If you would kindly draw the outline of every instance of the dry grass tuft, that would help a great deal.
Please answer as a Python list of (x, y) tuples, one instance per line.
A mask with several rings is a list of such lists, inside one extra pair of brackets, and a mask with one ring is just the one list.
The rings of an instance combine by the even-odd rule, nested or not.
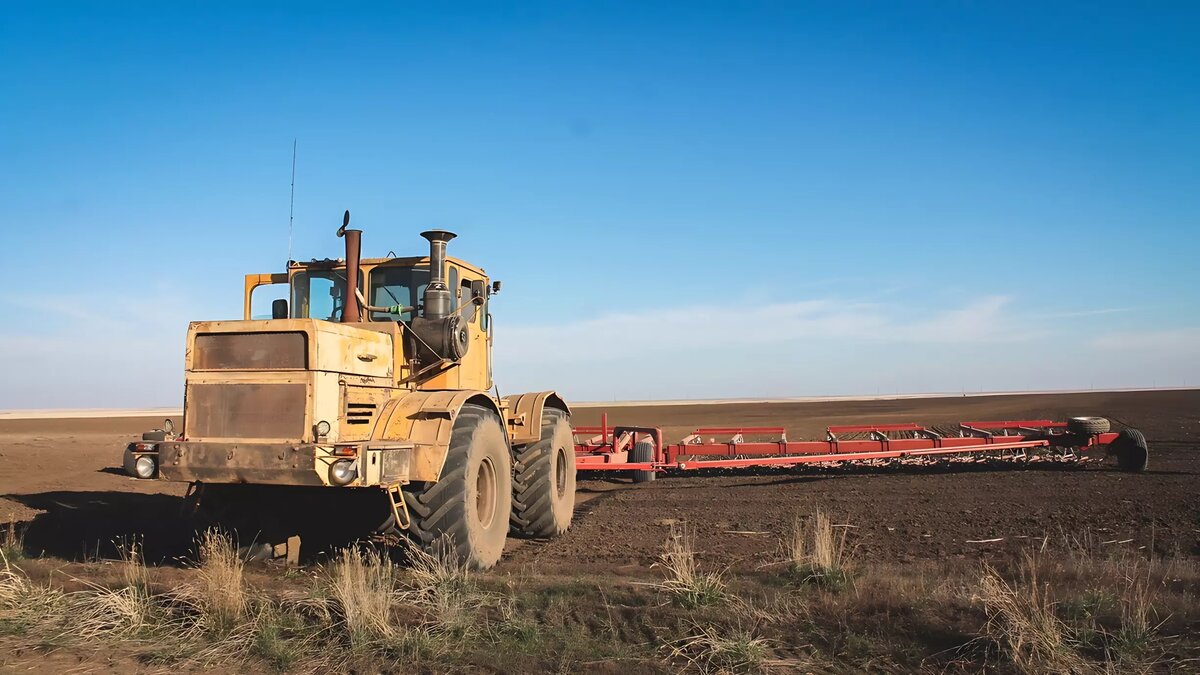
[(251, 604), (244, 578), (244, 563), (232, 542), (225, 536), (214, 530), (209, 530), (201, 534), (198, 543), (200, 564), (197, 575), (197, 582), (191, 590), (200, 613), (202, 626), (205, 630), (219, 634), (231, 631), (248, 616)]
[(987, 617), (984, 633), (999, 644), (1006, 655), (1020, 671), (1028, 673), (1084, 673), (1090, 670), (1088, 663), (1080, 656), (1069, 639), (1067, 628), (1056, 616), (1054, 603), (1050, 600), (1049, 590), (1038, 583), (1035, 564), (1026, 566), (1027, 578), (1021, 583), (1008, 583), (994, 569), (985, 566), (976, 599), (983, 604)]
[(1120, 599), (1120, 627), (1109, 636), (1106, 647), (1108, 660), (1129, 665), (1140, 662), (1144, 662), (1158, 638), (1158, 631), (1165, 620), (1154, 623), (1151, 617), (1157, 615), (1154, 606), (1154, 591), (1148, 578), (1135, 577), (1131, 575)]
[(725, 583), (721, 573), (701, 571), (695, 558), (695, 548), (694, 535), (685, 527), (677, 529), (673, 526), (663, 549), (655, 566), (661, 566), (667, 571), (668, 579), (653, 585), (671, 594), (683, 607), (692, 608), (713, 605), (726, 600)]
[(693, 634), (665, 646), (670, 660), (686, 662), (686, 667), (703, 673), (752, 672), (761, 670), (770, 655), (770, 646), (767, 640), (755, 635), (753, 631), (737, 627), (725, 632), (711, 626), (695, 625)]
[(92, 640), (106, 636), (121, 637), (135, 637), (145, 635), (160, 627), (161, 617), (149, 587), (149, 577), (138, 540), (118, 545), (123, 586), (113, 589), (95, 586), (90, 589), (69, 594), (70, 620), (66, 629), (71, 637)]
[(464, 614), (484, 604), (485, 599), (477, 591), (469, 570), (459, 559), (455, 548), (446, 540), (443, 545), (435, 546), (431, 553), (411, 544), (407, 550), (409, 566), (404, 583), (404, 590), (399, 594), (400, 600), (432, 612), (434, 621), (444, 624), (459, 624)]
[(356, 548), (349, 548), (342, 551), (340, 558), (333, 563), (330, 574), (330, 591), (336, 612), (353, 648), (361, 649), (381, 641), (389, 641), (397, 638), (398, 632), (392, 621), (392, 605), (398, 594), (396, 569), (377, 552), (369, 550), (364, 552)]
[(826, 513), (817, 510), (811, 520), (807, 522), (799, 518), (795, 519), (786, 542), (793, 573), (804, 583), (812, 584), (832, 590), (840, 590), (851, 582), (850, 557), (846, 542), (846, 528), (837, 533)]
[(40, 624), (60, 618), (66, 614), (67, 606), (65, 595), (58, 589), (32, 582), (21, 569), (12, 564), (4, 551), (0, 549), (0, 562), (3, 566), (0, 570), (0, 634), (24, 634)]
[(25, 558), (24, 539), (24, 532), (17, 525), (15, 521), (8, 522), (0, 539), (0, 554), (6, 562), (19, 562)]

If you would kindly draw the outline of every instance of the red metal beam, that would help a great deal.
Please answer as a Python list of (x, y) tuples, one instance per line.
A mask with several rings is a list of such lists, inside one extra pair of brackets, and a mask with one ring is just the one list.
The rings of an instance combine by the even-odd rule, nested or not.
[(840, 433), (864, 433), (876, 431), (881, 432), (924, 431), (925, 427), (912, 423), (907, 424), (862, 425), (849, 425), (829, 426), (827, 429), (829, 433), (837, 434)]
[(704, 435), (708, 434), (719, 435), (735, 435), (740, 434), (763, 435), (779, 435), (785, 432), (785, 427), (713, 427), (711, 428), (699, 428), (693, 431), (693, 435)]
[[(627, 470), (723, 468), (806, 464), (984, 452), (1052, 446), (1084, 449), (1113, 442), (1118, 434), (1110, 433), (1087, 436), (1057, 432), (1067, 424), (1047, 420), (992, 421), (964, 423), (960, 428), (989, 429), (1023, 429), (1031, 432), (1026, 434), (941, 437), (931, 434), (914, 438), (890, 438), (887, 433), (924, 432), (925, 428), (915, 424), (829, 426), (829, 433), (875, 433), (872, 439), (809, 441), (786, 441), (783, 427), (715, 427), (698, 429), (681, 443), (663, 444), (661, 429), (653, 427), (608, 427), (606, 414), (601, 427), (575, 427), (576, 434), (600, 434), (576, 445), (577, 468), (581, 470)], [(628, 451), (638, 439), (649, 439), (655, 446), (654, 462), (628, 463)], [(742, 434), (779, 434), (781, 440), (745, 442), (739, 439)], [(731, 441), (705, 443), (700, 435), (732, 435)], [(729, 459), (680, 459), (689, 457), (713, 457)]]
[(1049, 441), (1041, 440), (991, 444), (968, 448), (933, 448), (921, 450), (892, 450), (868, 452), (851, 452), (817, 455), (721, 460), (704, 460), (679, 462), (676, 467), (682, 470), (708, 468), (732, 468), (758, 466), (802, 464), (896, 458), (918, 456), (930, 456), (942, 454), (959, 454), (963, 452), (975, 452), (1020, 449), (1049, 446)]
[(960, 423), (960, 426), (966, 426), (984, 429), (1000, 429), (1025, 427), (1030, 428), (1065, 428), (1068, 423), (1049, 420), (1019, 420), (1015, 421), (968, 421)]

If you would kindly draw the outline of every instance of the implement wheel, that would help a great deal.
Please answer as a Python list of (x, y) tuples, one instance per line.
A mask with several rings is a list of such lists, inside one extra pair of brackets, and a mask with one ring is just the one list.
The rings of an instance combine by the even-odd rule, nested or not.
[[(650, 441), (644, 440), (635, 443), (630, 453), (629, 462), (634, 463), (654, 462), (654, 444)], [(631, 470), (633, 482), (638, 483), (650, 482), (655, 480), (657, 473), (653, 470)]]
[(417, 484), (406, 490), (406, 502), (412, 518), (408, 534), (416, 544), (433, 554), (454, 550), (459, 562), (473, 569), (484, 570), (492, 567), (500, 558), (508, 532), (512, 472), (509, 448), (499, 419), (494, 411), (479, 405), (465, 404), (459, 413), (453, 426), (448, 454), (438, 482)]
[(1118, 467), (1124, 471), (1138, 472), (1145, 471), (1148, 466), (1148, 447), (1144, 435), (1136, 429), (1126, 428), (1121, 431), (1109, 447), (1109, 455), (1115, 455)]
[(525, 537), (546, 538), (560, 535), (568, 529), (573, 517), (575, 494), (576, 471), (573, 435), (565, 412), (547, 407), (542, 414), (540, 440), (524, 447), (514, 449), (512, 500), (510, 527), (512, 533)]
[(1068, 429), (1071, 433), (1092, 435), (1095, 434), (1107, 433), (1110, 429), (1110, 423), (1108, 419), (1101, 417), (1073, 417), (1068, 420)]

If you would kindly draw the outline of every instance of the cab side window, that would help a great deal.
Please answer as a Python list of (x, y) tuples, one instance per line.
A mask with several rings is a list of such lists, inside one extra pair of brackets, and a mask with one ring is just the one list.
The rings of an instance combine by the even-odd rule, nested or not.
[(251, 292), (250, 303), (250, 319), (255, 320), (268, 320), (273, 318), (272, 306), (274, 301), (280, 299), (287, 300), (289, 296), (289, 287), (286, 282), (282, 283), (265, 284), (254, 287)]
[(476, 320), (479, 308), (472, 300), (472, 289), (470, 280), (463, 280), (459, 287), (459, 291), (460, 303), (464, 306), (469, 304), (470, 308), (463, 311), (464, 318), (469, 322), (474, 323)]

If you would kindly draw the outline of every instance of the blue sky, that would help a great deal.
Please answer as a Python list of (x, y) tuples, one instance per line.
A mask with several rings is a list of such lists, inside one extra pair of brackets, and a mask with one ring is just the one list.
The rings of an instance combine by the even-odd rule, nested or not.
[(1194, 3), (582, 3), (334, 4), (5, 2), (0, 11), (0, 408), (173, 405), (181, 399), (183, 338), (188, 320), (240, 317), (241, 274), (281, 270), (287, 255), (291, 147), (298, 137), (294, 257), (337, 256), (336, 225), (346, 207), (365, 230), (365, 254), (421, 253), (420, 230), (440, 226), (460, 233), (450, 252), (485, 266), (506, 287), (495, 303), (497, 376), (502, 392), (553, 387), (578, 400), (1200, 385), (1200, 40), (1200, 7)]

